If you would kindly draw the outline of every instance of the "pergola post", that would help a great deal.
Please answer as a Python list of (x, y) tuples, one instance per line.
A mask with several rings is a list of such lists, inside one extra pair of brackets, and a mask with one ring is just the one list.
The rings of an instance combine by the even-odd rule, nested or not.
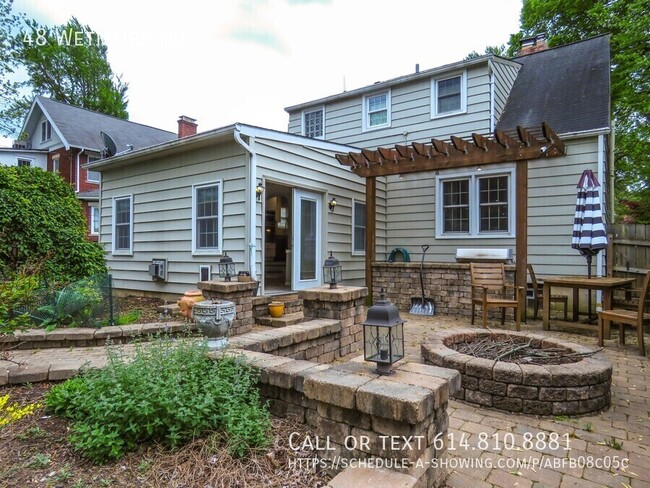
[[(515, 228), (516, 236), (516, 245), (515, 252), (516, 256), (515, 285), (527, 288), (527, 269), (528, 229), (527, 225), (528, 221), (528, 160), (518, 161), (516, 168), (516, 224)], [(526, 321), (526, 305), (519, 309), (522, 321)]]
[(372, 270), (372, 264), (376, 257), (376, 177), (366, 177), (366, 221), (365, 238), (366, 242), (365, 251), (365, 279), (368, 290), (368, 294), (366, 300), (368, 305), (372, 305), (373, 301)]

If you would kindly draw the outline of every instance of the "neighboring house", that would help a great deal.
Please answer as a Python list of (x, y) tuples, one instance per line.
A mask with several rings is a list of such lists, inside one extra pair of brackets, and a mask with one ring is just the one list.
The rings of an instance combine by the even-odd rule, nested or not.
[[(347, 146), (242, 124), (235, 124), (192, 136), (90, 163), (85, 168), (102, 173), (101, 208), (101, 241), (107, 249), (107, 261), (117, 288), (139, 292), (177, 295), (196, 286), (196, 281), (218, 279), (218, 263), (225, 253), (233, 259), (237, 272), (246, 271), (261, 283), (263, 293), (277, 293), (317, 286), (322, 283), (322, 266), (330, 250), (343, 264), (346, 283), (359, 285), (364, 283), (364, 234), (365, 230), (364, 181), (341, 166), (334, 154), (357, 149)], [(337, 204), (331, 212), (328, 204), (335, 198)]]
[[(585, 274), (585, 259), (570, 247), (576, 196), (576, 185), (583, 170), (592, 169), (602, 184), (602, 200), (608, 213), (613, 172), (610, 111), (610, 61), (608, 36), (598, 37), (548, 50), (541, 37), (526, 40), (532, 49), (523, 48), (519, 56), (512, 59), (484, 56), (420, 72), (365, 87), (286, 108), (289, 115), (289, 132), (366, 149), (431, 142), (432, 138), (448, 141), (452, 135), (469, 140), (473, 132), (487, 137), (497, 129), (511, 134), (517, 126), (538, 129), (546, 121), (565, 143), (566, 155), (558, 158), (531, 160), (528, 164), (528, 262), (536, 266), (540, 274)], [(377, 222), (377, 232), (387, 237), (381, 246), (389, 252), (395, 248), (406, 248), (414, 259), (419, 257), (421, 244), (431, 244), (427, 260), (453, 263), (457, 248), (509, 248), (515, 251), (515, 164), (506, 162), (485, 167), (442, 170), (377, 178), (377, 187), (386, 192), (380, 211), (386, 216)], [(597, 273), (604, 273), (603, 252), (597, 258)], [(386, 259), (378, 250), (377, 260)]]
[(58, 173), (73, 186), (78, 199), (82, 202), (88, 225), (88, 235), (90, 240), (97, 240), (99, 228), (99, 197), (100, 173), (86, 170), (82, 165), (101, 158), (105, 145), (100, 133), (105, 132), (115, 141), (117, 152), (127, 151), (150, 146), (176, 138), (177, 134), (61, 103), (42, 96), (36, 96), (23, 125), (21, 133), (29, 135), (23, 140), (15, 142), (14, 148), (0, 148), (0, 163), (15, 165), (27, 164), (40, 167), (44, 170)]

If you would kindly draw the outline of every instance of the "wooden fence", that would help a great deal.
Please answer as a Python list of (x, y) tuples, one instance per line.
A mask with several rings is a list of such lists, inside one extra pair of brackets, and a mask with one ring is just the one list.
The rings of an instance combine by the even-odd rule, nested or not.
[(637, 286), (640, 286), (646, 273), (650, 268), (650, 225), (630, 224), (617, 224), (609, 226), (609, 244), (607, 264), (608, 275), (627, 277), (637, 277)]

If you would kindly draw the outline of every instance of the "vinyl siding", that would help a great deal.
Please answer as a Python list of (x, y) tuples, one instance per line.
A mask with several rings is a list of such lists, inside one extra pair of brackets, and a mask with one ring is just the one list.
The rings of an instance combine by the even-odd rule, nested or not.
[[(321, 195), (322, 220), (324, 240), (321, 250), (324, 259), (330, 249), (343, 265), (344, 284), (364, 286), (365, 266), (364, 256), (352, 255), (352, 199), (365, 201), (365, 179), (357, 176), (337, 162), (332, 152), (311, 148), (306, 146), (257, 137), (255, 141), (255, 150), (257, 154), (257, 177), (277, 184), (304, 189)], [(385, 233), (386, 209), (385, 184), (378, 181), (377, 197), (377, 252), (383, 255), (386, 251), (386, 237)], [(257, 237), (258, 261), (258, 269), (261, 269), (262, 254), (261, 227)], [(328, 212), (327, 203), (331, 198), (336, 198), (337, 205), (333, 213)], [(258, 210), (258, 219), (261, 223), (261, 210)]]
[[(132, 164), (122, 168), (102, 171), (101, 223), (101, 241), (110, 251), (112, 236), (112, 197), (133, 194), (133, 256), (107, 255), (107, 260), (117, 288), (140, 291), (182, 294), (185, 290), (197, 287), (199, 265), (211, 264), (215, 273), (220, 255), (192, 256), (191, 248), (192, 185), (222, 180), (223, 216), (222, 230), (223, 236), (222, 245), (241, 270), (246, 258), (247, 243), (245, 229), (246, 157), (241, 147), (233, 142), (186, 152), (178, 156), (168, 156)], [(154, 282), (148, 274), (148, 265), (154, 257), (168, 259), (167, 283)]]
[[(329, 102), (325, 107), (325, 140), (365, 148), (417, 142), (428, 142), (431, 138), (448, 139), (452, 135), (463, 137), (470, 137), (472, 132), (483, 134), (489, 133), (490, 89), (487, 63), (468, 68), (466, 72), (467, 96), (466, 113), (431, 118), (431, 83), (433, 78), (427, 77), (391, 86), (391, 126), (387, 128), (363, 131), (362, 126), (362, 95)], [(301, 133), (300, 110), (289, 114), (289, 131), (293, 133)], [(440, 75), (435, 78), (445, 77)]]
[(521, 65), (501, 61), (495, 58), (492, 63), (494, 75), (495, 91), (494, 89), (495, 101), (495, 126), (501, 115), (505, 107), (508, 97), (516, 78)]

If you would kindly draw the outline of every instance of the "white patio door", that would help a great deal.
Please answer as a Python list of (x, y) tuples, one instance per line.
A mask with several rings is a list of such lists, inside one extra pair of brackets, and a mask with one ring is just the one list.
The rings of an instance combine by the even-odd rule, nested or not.
[(292, 285), (293, 290), (299, 290), (321, 285), (321, 268), (322, 264), (321, 247), (321, 195), (294, 188), (293, 193), (293, 207), (294, 211), (293, 220)]

